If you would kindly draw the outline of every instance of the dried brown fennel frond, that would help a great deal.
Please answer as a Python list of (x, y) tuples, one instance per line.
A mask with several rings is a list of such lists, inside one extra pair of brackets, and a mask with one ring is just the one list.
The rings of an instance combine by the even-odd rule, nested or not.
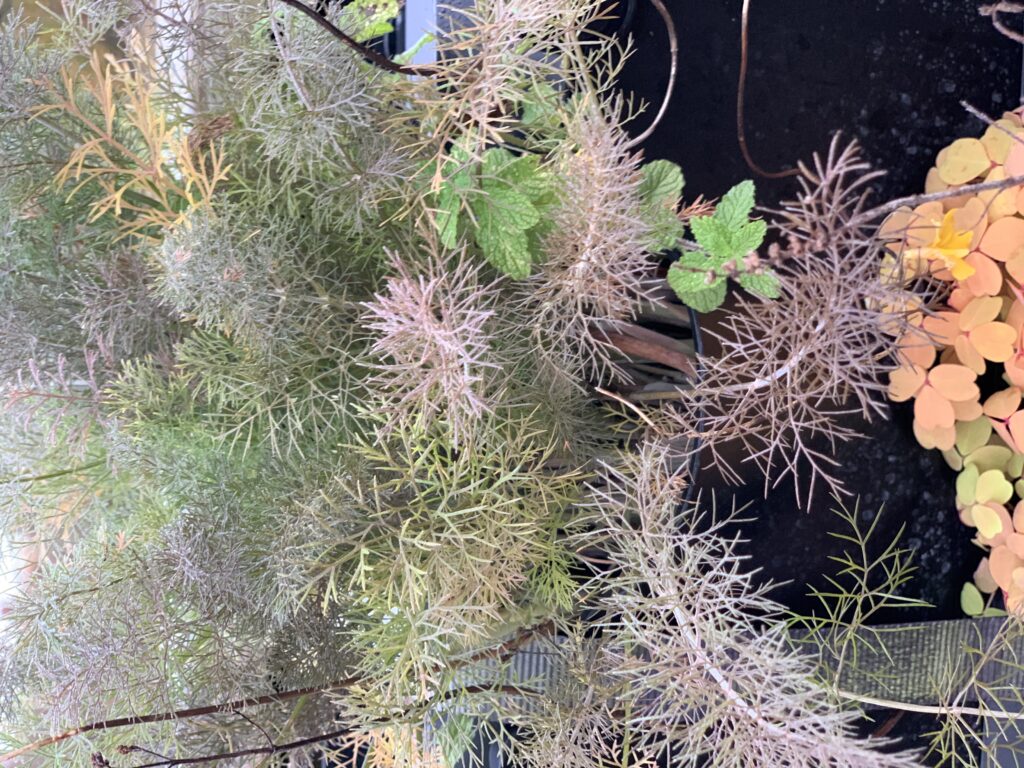
[(714, 464), (736, 478), (735, 455), (756, 464), (769, 484), (792, 475), (799, 495), (805, 487), (810, 495), (819, 479), (836, 491), (841, 484), (834, 471), (837, 465), (831, 454), (838, 443), (858, 436), (857, 418), (867, 421), (886, 414), (883, 375), (890, 369), (894, 335), (910, 327), (921, 302), (903, 282), (880, 274), (882, 246), (876, 236), (876, 224), (863, 214), (870, 183), (881, 174), (862, 160), (856, 142), (842, 148), (837, 136), (825, 158), (816, 156), (813, 169), (802, 165), (799, 195), (773, 214), (773, 227), (782, 242), (769, 249), (781, 282), (781, 298), (772, 302), (741, 296), (718, 330), (707, 332), (721, 348), (719, 354), (703, 358), (703, 384), (692, 391), (679, 391), (678, 400), (659, 411), (667, 428), (698, 439)]

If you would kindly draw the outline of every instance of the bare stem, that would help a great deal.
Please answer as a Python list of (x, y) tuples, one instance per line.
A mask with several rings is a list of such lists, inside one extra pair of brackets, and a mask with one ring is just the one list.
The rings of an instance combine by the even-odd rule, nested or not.
[[(0, 764), (5, 764), (20, 756), (89, 732), (139, 725), (187, 719), (223, 713), (233, 713), (241, 716), (241, 710), (259, 706), (278, 703), (314, 694), (324, 694), (347, 689), (366, 680), (356, 675), (324, 686), (304, 688), (217, 704), (146, 715), (117, 718), (85, 724), (36, 741), (0, 755)], [(556, 627), (555, 622), (550, 620), (523, 629), (510, 639), (496, 647), (482, 650), (468, 656), (457, 663), (455, 668), (461, 668), (491, 658), (504, 661), (532, 638), (551, 633)], [(296, 746), (280, 745), (279, 749), (285, 751), (305, 745)], [(337, 734), (330, 734), (319, 740), (334, 738)], [(273, 754), (264, 752), (247, 752), (243, 754)], [(171, 765), (186, 763), (165, 763)]]
[(663, 119), (674, 93), (678, 71), (679, 46), (677, 33), (671, 14), (661, 0), (649, 0), (660, 15), (665, 26), (669, 39), (670, 54), (671, 58), (669, 73), (669, 79), (661, 105), (651, 124), (640, 134), (629, 141), (625, 146), (626, 150), (634, 148), (649, 138)]
[(841, 698), (867, 705), (911, 712), (936, 715), (975, 716), (1010, 721), (1024, 720), (1024, 712), (965, 706), (925, 705), (858, 694), (842, 690), (836, 690), (836, 694)]
[(1018, 14), (1024, 12), (1024, 4), (1015, 2), (999, 2), (988, 5), (979, 7), (979, 15), (991, 17), (993, 26), (999, 32), (1010, 39), (1020, 44), (1024, 44), (1024, 35), (1006, 26), (999, 17), (999, 13)]
[(926, 203), (944, 200), (964, 195), (974, 195), (981, 192), (1006, 189), (1016, 186), (1024, 185), (1024, 175), (1018, 175), (1001, 180), (984, 182), (962, 186), (937, 192), (903, 197), (861, 212), (851, 223), (855, 225), (862, 225), (885, 216), (902, 207), (914, 207)]
[(798, 167), (776, 172), (770, 172), (765, 170), (755, 162), (749, 150), (746, 139), (745, 126), (745, 93), (748, 65), (749, 9), (751, 0), (744, 0), (741, 15), (741, 53), (736, 102), (737, 136), (742, 156), (748, 167), (756, 174), (765, 178), (774, 179), (781, 179), (799, 175), (801, 171)]
[(406, 75), (427, 76), (436, 74), (436, 69), (432, 67), (421, 67), (400, 65), (375, 50), (356, 41), (312, 8), (297, 0), (277, 0), (304, 14), (348, 47), (356, 52), (367, 61), (380, 68), (393, 73)]

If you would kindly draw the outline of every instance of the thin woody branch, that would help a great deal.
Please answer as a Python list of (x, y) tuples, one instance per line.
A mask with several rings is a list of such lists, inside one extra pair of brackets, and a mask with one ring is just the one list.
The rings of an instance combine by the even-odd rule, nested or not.
[[(282, 754), (341, 738), (357, 732), (351, 726), (277, 745), (267, 736), (269, 742), (267, 746), (242, 749), (224, 753), (178, 758), (167, 758), (131, 767), (134, 768), (171, 768), (175, 766), (207, 764), (239, 758), (264, 755), (268, 756)], [(512, 685), (491, 686), (473, 685), (454, 690), (432, 702), (428, 702), (427, 706), (434, 706), (462, 695), (473, 695), (483, 693), (499, 694), (513, 696), (535, 696), (540, 695), (539, 691)], [(138, 752), (153, 754), (151, 751), (135, 745), (127, 745), (117, 748), (120, 753), (126, 755)], [(115, 768), (100, 752), (93, 755), (93, 765), (108, 768)], [(266, 735), (264, 728), (258, 728)]]
[(397, 74), (419, 76), (429, 76), (437, 73), (433, 67), (422, 67), (401, 65), (369, 47), (358, 42), (312, 8), (306, 5), (299, 0), (278, 0), (308, 17), (345, 45), (357, 53), (370, 63), (386, 71)]
[[(361, 677), (353, 676), (324, 686), (308, 687), (216, 704), (151, 714), (109, 719), (82, 725), (36, 741), (0, 755), (0, 764), (5, 764), (18, 757), (90, 732), (194, 718), (218, 714), (234, 713), (243, 717), (241, 710), (284, 702), (305, 696), (326, 694), (344, 690), (365, 681)], [(556, 629), (555, 622), (549, 620), (523, 629), (513, 637), (496, 647), (482, 650), (469, 656), (456, 665), (456, 669), (489, 659), (505, 660), (534, 638), (549, 634)]]

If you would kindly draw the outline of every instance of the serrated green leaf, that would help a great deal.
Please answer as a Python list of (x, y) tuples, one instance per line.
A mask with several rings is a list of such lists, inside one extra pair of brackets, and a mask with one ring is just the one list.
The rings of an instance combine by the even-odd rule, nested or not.
[(655, 160), (641, 167), (642, 179), (639, 189), (639, 193), (642, 200), (662, 207), (670, 207), (675, 208), (681, 195), (684, 184), (684, 179), (682, 171), (678, 165), (666, 160)]
[(668, 282), (681, 301), (698, 312), (708, 312), (720, 306), (725, 299), (726, 291), (726, 280), (722, 277), (717, 277), (711, 284), (707, 283), (706, 273), (694, 272), (676, 267), (669, 269), (667, 278)]
[(675, 249), (685, 234), (685, 226), (679, 219), (674, 208), (650, 204), (642, 207), (642, 215), (649, 228), (649, 237), (646, 249), (654, 253)]
[(455, 248), (457, 241), (460, 215), (465, 198), (474, 186), (472, 167), (468, 162), (468, 156), (456, 160), (455, 151), (464, 156), (466, 154), (453, 146), (452, 156), (446, 159), (444, 165), (447, 175), (437, 194), (435, 225), (439, 233), (441, 243), (449, 248)]
[(979, 616), (985, 609), (985, 602), (983, 596), (974, 584), (968, 582), (962, 587), (960, 598), (961, 609), (969, 616)]
[(528, 93), (522, 105), (522, 112), (521, 123), (525, 126), (531, 127), (537, 125), (544, 125), (558, 122), (558, 105), (560, 98), (558, 92), (547, 83), (541, 82), (534, 86)]
[(747, 222), (755, 204), (755, 188), (752, 181), (746, 180), (736, 185), (726, 193), (716, 207), (714, 217), (722, 226), (729, 230), (736, 230)]
[[(498, 171), (497, 180), (528, 196), (532, 202), (546, 202), (548, 197), (553, 197), (553, 187), (550, 176), (539, 164), (539, 158), (533, 154), (517, 158), (506, 164)], [(489, 186), (486, 178), (484, 184), (485, 189)]]
[(503, 169), (510, 164), (517, 160), (517, 157), (508, 150), (500, 147), (495, 147), (487, 150), (483, 153), (483, 161), (481, 169), (484, 183), (488, 180), (500, 177)]
[(704, 313), (712, 311), (721, 306), (724, 301), (726, 294), (726, 280), (721, 280), (703, 290), (689, 293), (681, 297), (682, 301), (688, 306), (698, 312)]
[(478, 227), (476, 233), (476, 239), (485, 258), (498, 269), (505, 274), (516, 279), (522, 279), (529, 275), (532, 263), (528, 238), (525, 230), (503, 226), (493, 214), (491, 208), (485, 208), (478, 216)]
[(732, 232), (730, 239), (733, 252), (732, 258), (740, 259), (758, 248), (763, 242), (767, 229), (766, 223), (761, 220), (755, 220), (744, 224)]
[(711, 268), (704, 259), (697, 254), (687, 253), (682, 256), (678, 262), (670, 267), (667, 278), (670, 286), (679, 295), (685, 293), (703, 290), (710, 286), (707, 279)]
[(730, 259), (735, 258), (728, 231), (712, 216), (704, 216), (691, 219), (690, 227), (695, 239), (708, 256), (714, 259), (719, 265)]
[(697, 217), (690, 221), (691, 229), (698, 243), (708, 255), (717, 261), (719, 266), (731, 260), (738, 262), (750, 252), (756, 250), (762, 243), (766, 233), (766, 224), (762, 221), (744, 222), (737, 226), (729, 228), (720, 221), (716, 212), (714, 216)]
[(435, 225), (439, 233), (439, 240), (446, 248), (455, 248), (457, 244), (459, 217), (461, 206), (461, 201), (459, 197), (450, 186), (445, 185), (438, 194), (438, 202), (435, 217)]
[(538, 223), (540, 219), (538, 211), (526, 195), (507, 186), (485, 189), (486, 195), (474, 202), (473, 209), (480, 220), (486, 218), (490, 220), (489, 226), (493, 226), (500, 230), (512, 231), (519, 230), (526, 230)]
[(780, 294), (780, 289), (778, 277), (769, 271), (761, 274), (747, 273), (741, 273), (738, 277), (739, 284), (746, 290), (751, 293), (764, 298), (773, 299), (778, 298)]

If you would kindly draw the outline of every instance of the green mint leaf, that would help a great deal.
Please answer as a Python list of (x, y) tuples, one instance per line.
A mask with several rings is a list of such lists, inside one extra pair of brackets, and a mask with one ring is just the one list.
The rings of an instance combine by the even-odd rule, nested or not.
[(439, 192), (437, 202), (437, 209), (435, 215), (435, 225), (439, 233), (440, 242), (446, 247), (452, 249), (457, 246), (458, 229), (461, 206), (461, 199), (451, 186), (446, 184)]
[(679, 262), (668, 270), (667, 281), (680, 300), (695, 310), (701, 312), (708, 312), (720, 306), (726, 296), (726, 280), (721, 276), (716, 276), (712, 283), (708, 284), (709, 265), (706, 259), (699, 254), (687, 253), (680, 258)]
[(454, 248), (457, 243), (460, 213), (466, 196), (474, 187), (473, 170), (467, 158), (460, 160), (455, 158), (454, 150), (452, 156), (446, 159), (444, 166), (447, 175), (438, 192), (434, 224), (439, 233), (441, 243), (449, 248)]
[(537, 125), (545, 125), (558, 124), (558, 106), (561, 100), (557, 91), (547, 83), (541, 82), (536, 85), (530, 90), (522, 104), (522, 113), (521, 122), (524, 126), (531, 127)]
[(695, 239), (704, 251), (719, 265), (731, 259), (736, 258), (732, 244), (729, 231), (713, 215), (691, 218), (690, 227)]
[[(539, 166), (539, 158), (533, 154), (513, 159), (501, 168), (497, 176), (500, 181), (526, 195), (534, 202), (545, 201), (553, 196), (553, 188), (549, 174)], [(483, 182), (485, 189), (489, 183), (486, 178)]]
[(747, 273), (741, 273), (738, 277), (739, 284), (747, 291), (763, 298), (774, 299), (778, 298), (780, 294), (780, 289), (778, 277), (769, 271), (761, 274)]
[(536, 208), (525, 194), (509, 187), (498, 186), (485, 190), (486, 194), (474, 203), (474, 212), (480, 218), (487, 216), (496, 228), (510, 232), (526, 230), (539, 223), (540, 217)]
[(730, 242), (733, 254), (732, 258), (741, 259), (751, 252), (756, 250), (763, 243), (767, 230), (767, 224), (760, 219), (743, 224), (731, 233)]
[(481, 171), (483, 178), (483, 183), (499, 177), (505, 167), (517, 160), (516, 156), (508, 150), (498, 147), (487, 149), (483, 154), (483, 161)]
[(641, 167), (642, 179), (639, 189), (639, 193), (643, 201), (660, 206), (675, 208), (681, 195), (684, 184), (684, 179), (682, 171), (678, 165), (666, 160), (655, 160)]
[(516, 280), (526, 278), (530, 273), (532, 262), (528, 238), (525, 231), (521, 229), (509, 229), (497, 221), (489, 209), (485, 209), (478, 217), (478, 226), (476, 234), (477, 242), (485, 258), (500, 271)]
[(683, 302), (697, 312), (706, 313), (714, 310), (721, 306), (726, 296), (726, 281), (723, 279), (701, 290), (687, 293), (680, 296)]
[(660, 208), (647, 215), (647, 222), (650, 227), (650, 239), (647, 249), (653, 253), (674, 249), (685, 234), (685, 227), (672, 210), (665, 208)]
[(688, 252), (681, 255), (679, 260), (670, 267), (667, 278), (670, 285), (677, 293), (697, 291), (710, 287), (707, 279), (709, 273), (715, 266), (699, 253)]
[(714, 217), (722, 226), (731, 231), (735, 231), (748, 221), (749, 216), (753, 209), (755, 201), (755, 188), (752, 181), (748, 180), (736, 185), (724, 195), (715, 210)]

